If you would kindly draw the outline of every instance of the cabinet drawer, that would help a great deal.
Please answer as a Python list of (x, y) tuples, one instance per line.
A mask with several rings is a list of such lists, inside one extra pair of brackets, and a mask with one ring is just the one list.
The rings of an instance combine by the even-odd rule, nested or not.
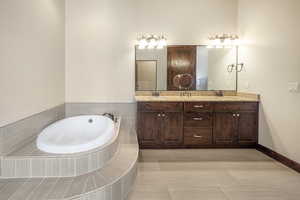
[(257, 103), (245, 103), (233, 102), (231, 103), (216, 103), (215, 106), (215, 111), (257, 111)]
[(150, 112), (181, 112), (183, 108), (183, 104), (181, 103), (162, 103), (158, 102), (152, 103), (143, 102), (138, 104), (138, 109), (139, 111)]
[(210, 128), (184, 128), (184, 144), (187, 145), (211, 145), (213, 140), (212, 133), (212, 129)]
[(190, 103), (185, 103), (184, 106), (184, 111), (187, 112), (209, 112), (213, 110), (213, 105), (211, 103), (207, 102), (188, 102)]
[(211, 127), (212, 125), (212, 113), (204, 113), (206, 112), (200, 113), (200, 112), (198, 113), (185, 113), (184, 116), (184, 126), (187, 127)]

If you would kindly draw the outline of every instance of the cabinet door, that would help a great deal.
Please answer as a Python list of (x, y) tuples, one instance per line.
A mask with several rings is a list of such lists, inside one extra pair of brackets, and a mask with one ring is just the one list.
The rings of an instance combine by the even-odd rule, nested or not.
[(161, 140), (164, 145), (169, 146), (178, 146), (182, 145), (183, 141), (183, 118), (182, 113), (164, 113), (162, 119), (162, 123)]
[(257, 113), (253, 112), (248, 112), (250, 113), (239, 113), (237, 118), (238, 120), (237, 126), (238, 138), (238, 143), (241, 145), (247, 145), (256, 144), (257, 142), (257, 128), (258, 122), (257, 117)]
[(138, 132), (138, 136), (140, 145), (145, 147), (149, 146), (150, 147), (152, 146), (157, 147), (159, 144), (160, 146), (160, 130), (161, 128), (160, 117), (158, 117), (158, 114), (160, 113), (152, 112), (141, 112), (139, 113)]
[(236, 133), (236, 119), (233, 115), (232, 113), (228, 113), (224, 112), (225, 113), (216, 113), (215, 115), (214, 126), (214, 130), (213, 132), (214, 136), (215, 144), (221, 144), (219, 145), (226, 144), (233, 144), (235, 143)]

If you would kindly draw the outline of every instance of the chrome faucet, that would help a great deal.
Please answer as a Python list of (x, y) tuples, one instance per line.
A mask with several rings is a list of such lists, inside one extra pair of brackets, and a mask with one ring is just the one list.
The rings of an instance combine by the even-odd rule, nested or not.
[(192, 95), (192, 93), (187, 91), (184, 91), (180, 93), (180, 96), (184, 96), (191, 97)]
[(102, 115), (107, 117), (111, 119), (112, 121), (116, 122), (117, 118), (111, 113), (106, 113), (102, 114)]
[(215, 91), (215, 95), (220, 97), (224, 96), (223, 91), (221, 90), (217, 91)]

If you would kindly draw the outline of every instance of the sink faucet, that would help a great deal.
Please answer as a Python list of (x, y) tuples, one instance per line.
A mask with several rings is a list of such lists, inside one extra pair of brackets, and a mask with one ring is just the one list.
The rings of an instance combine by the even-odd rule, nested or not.
[(160, 96), (160, 95), (159, 91), (153, 91), (152, 94), (152, 96), (156, 96), (156, 97)]
[(192, 93), (187, 91), (184, 91), (180, 93), (180, 96), (185, 96), (189, 97), (192, 96)]
[(221, 90), (217, 91), (215, 91), (215, 95), (220, 97), (224, 96), (223, 91)]

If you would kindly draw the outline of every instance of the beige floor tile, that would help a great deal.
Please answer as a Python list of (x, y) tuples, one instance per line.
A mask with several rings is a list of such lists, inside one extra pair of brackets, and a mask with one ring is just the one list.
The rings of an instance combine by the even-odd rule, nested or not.
[(191, 187), (185, 186), (187, 187), (182, 187), (184, 188), (173, 190), (175, 189), (169, 189), (169, 190), (172, 200), (217, 200), (229, 200), (219, 187)]
[(165, 186), (167, 183), (165, 179), (161, 177), (163, 177), (163, 173), (162, 173), (159, 171), (154, 172), (144, 171), (138, 171), (138, 173), (136, 179), (136, 185), (144, 186), (144, 185), (148, 186), (149, 185), (160, 185)]
[(284, 170), (283, 169), (275, 170), (262, 170), (258, 169), (256, 170), (229, 170), (229, 174), (233, 177), (238, 181), (240, 185), (248, 185), (267, 186), (280, 187), (288, 185), (292, 186), (295, 185), (300, 185), (300, 174), (296, 172), (292, 171), (288, 169)]
[(164, 161), (166, 162), (159, 162), (159, 167), (161, 171), (188, 171), (209, 170), (259, 170), (257, 169), (264, 170), (286, 170), (286, 168), (274, 161), (258, 161), (254, 162), (248, 161), (232, 161), (228, 162), (222, 161), (195, 161), (191, 162), (187, 161), (176, 162), (170, 162)]
[(128, 200), (171, 200), (170, 193), (169, 195), (168, 189), (166, 185), (162, 186), (164, 185), (136, 185), (136, 186), (133, 190), (129, 195), (127, 199)]
[(172, 155), (171, 150), (141, 150), (140, 153), (140, 162), (155, 162), (161, 160), (170, 159), (170, 156), (173, 160), (174, 159), (176, 158)]
[(227, 162), (234, 161), (267, 161), (272, 159), (257, 151), (253, 149), (176, 149), (172, 150), (141, 150), (141, 161), (174, 161), (178, 162), (183, 161), (219, 161), (217, 162), (223, 161)]
[(238, 186), (236, 187), (228, 187), (222, 188), (222, 191), (232, 200), (299, 200), (299, 195), (289, 193), (279, 188), (275, 188), (263, 186)]
[(160, 171), (160, 164), (157, 162), (139, 162), (138, 166), (138, 170), (142, 172), (145, 172), (148, 171), (146, 172), (150, 171), (148, 172), (155, 171)]
[(234, 178), (233, 178), (225, 171), (204, 170), (194, 171), (184, 171), (168, 171), (146, 172), (139, 172), (137, 179), (137, 184), (145, 185), (155, 185), (153, 184), (162, 185), (168, 185), (174, 187), (179, 187), (187, 185), (194, 186), (214, 186), (227, 185), (229, 186), (238, 184)]
[[(142, 150), (139, 166), (139, 170), (136, 185), (128, 200), (145, 199), (167, 199), (178, 200), (200, 199), (212, 200), (216, 199), (235, 200), (278, 200), (299, 200), (300, 192), (300, 174), (288, 168), (259, 152), (253, 149), (201, 149), (197, 150), (191, 149), (186, 150)], [(165, 191), (167, 186), (169, 192)]]

